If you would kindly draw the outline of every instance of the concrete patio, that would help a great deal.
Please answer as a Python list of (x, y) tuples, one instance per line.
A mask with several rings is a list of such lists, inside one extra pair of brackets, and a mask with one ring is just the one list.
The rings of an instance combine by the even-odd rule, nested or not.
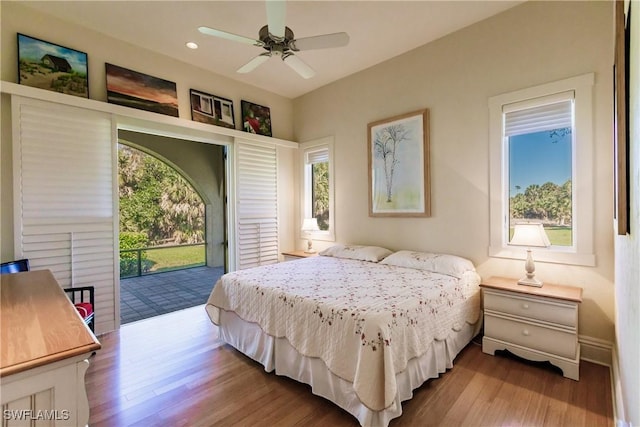
[(121, 324), (124, 324), (206, 303), (215, 283), (224, 272), (223, 267), (198, 267), (168, 272), (158, 273), (120, 280), (120, 311)]

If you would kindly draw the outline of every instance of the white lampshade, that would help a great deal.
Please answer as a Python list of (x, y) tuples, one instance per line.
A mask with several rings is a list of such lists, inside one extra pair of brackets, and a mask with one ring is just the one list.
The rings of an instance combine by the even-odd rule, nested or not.
[(303, 224), (301, 230), (301, 231), (306, 232), (320, 231), (316, 218), (306, 218), (303, 220)]
[(533, 247), (550, 247), (550, 242), (542, 224), (540, 223), (520, 223), (515, 225), (513, 237), (509, 243), (511, 245)]

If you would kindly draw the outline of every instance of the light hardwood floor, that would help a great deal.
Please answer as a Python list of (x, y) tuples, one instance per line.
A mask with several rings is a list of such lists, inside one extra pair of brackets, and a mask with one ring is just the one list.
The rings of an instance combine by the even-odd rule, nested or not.
[[(211, 324), (202, 306), (125, 325), (120, 331), (101, 336), (102, 349), (93, 357), (86, 378), (90, 409), (90, 426), (145, 426), (358, 426), (356, 419), (324, 399), (313, 395), (308, 386), (265, 372), (261, 366), (219, 340), (216, 327)], [(582, 361), (579, 383), (565, 378), (553, 369), (502, 356), (493, 357), (482, 353), (480, 346), (472, 343), (458, 355), (453, 368), (438, 378), (428, 381), (415, 391), (413, 399), (403, 404), (403, 415), (392, 422), (390, 426), (613, 426), (612, 405), (609, 368)]]

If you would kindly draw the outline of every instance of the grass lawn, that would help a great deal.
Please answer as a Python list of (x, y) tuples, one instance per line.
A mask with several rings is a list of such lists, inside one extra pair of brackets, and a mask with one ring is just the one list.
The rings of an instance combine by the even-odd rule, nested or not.
[(550, 226), (548, 227), (544, 227), (546, 233), (552, 245), (565, 246), (572, 246), (572, 231), (571, 227), (555, 226)]
[[(571, 227), (561, 226), (545, 226), (544, 228), (547, 235), (552, 245), (561, 246), (572, 246), (572, 231)], [(510, 228), (510, 239), (513, 235), (513, 228)]]
[(149, 272), (156, 272), (167, 271), (182, 268), (205, 265), (205, 245), (191, 246), (150, 249), (145, 250), (148, 260), (152, 265)]

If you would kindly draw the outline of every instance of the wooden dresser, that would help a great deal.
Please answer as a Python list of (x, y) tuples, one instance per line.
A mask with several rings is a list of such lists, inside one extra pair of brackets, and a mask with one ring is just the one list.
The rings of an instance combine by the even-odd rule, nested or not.
[(547, 361), (562, 369), (564, 376), (575, 380), (579, 380), (580, 346), (578, 340), (578, 312), (582, 297), (582, 289), (578, 287), (566, 286), (544, 283), (542, 287), (519, 286), (516, 279), (492, 277), (482, 282), (484, 302), (484, 324), (483, 353), (494, 354), (496, 350), (507, 350), (521, 357), (536, 361)]
[(92, 353), (100, 348), (100, 343), (85, 324), (49, 270), (0, 275), (0, 376), (2, 415), (2, 426), (34, 425), (43, 426), (87, 426), (89, 418), (89, 408), (85, 386), (85, 373), (89, 364), (88, 359)]

